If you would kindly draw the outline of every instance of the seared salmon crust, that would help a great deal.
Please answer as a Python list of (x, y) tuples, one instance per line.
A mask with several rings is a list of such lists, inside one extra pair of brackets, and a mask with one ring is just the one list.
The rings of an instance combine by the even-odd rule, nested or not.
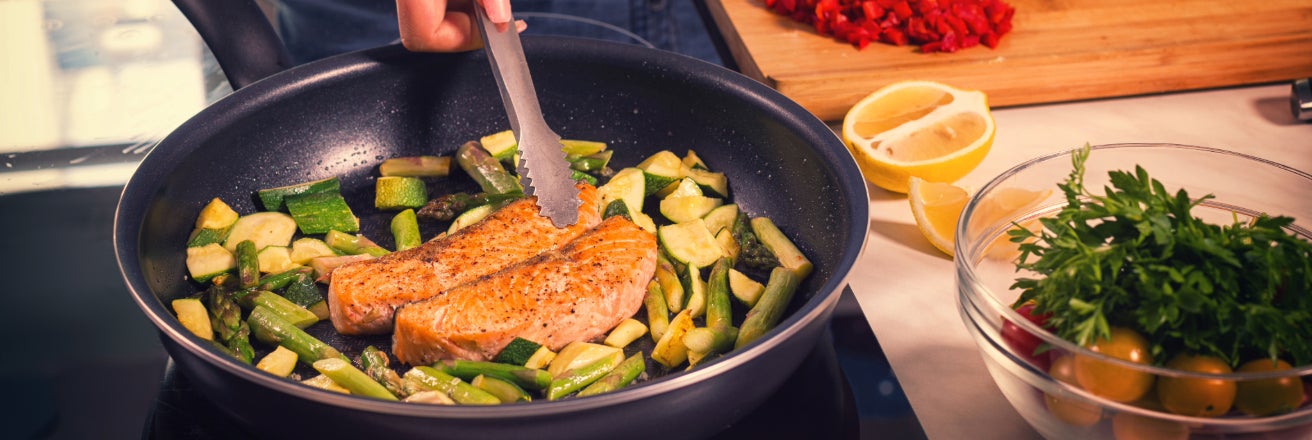
[(557, 250), (549, 251), (500, 271), (448, 290), (441, 295), (402, 306), (396, 313), (392, 352), (400, 361), (413, 365), (429, 364), (442, 359), (489, 360), (516, 337), (522, 337), (556, 350), (573, 341), (591, 340), (604, 334), (624, 319), (633, 316), (642, 304), (648, 282), (654, 274), (658, 250), (655, 236), (618, 215), (609, 219)]
[(577, 224), (564, 228), (556, 228), (549, 219), (540, 215), (535, 199), (531, 197), (515, 201), (499, 209), (483, 220), (448, 235), (431, 240), (415, 248), (392, 253), (379, 258), (346, 264), (331, 271), (327, 298), (332, 322), (338, 332), (347, 335), (384, 334), (392, 331), (394, 310), (401, 305), (433, 297), (448, 289), (498, 271), (564, 245), (600, 223), (599, 197), (595, 187), (579, 182), (581, 204)]

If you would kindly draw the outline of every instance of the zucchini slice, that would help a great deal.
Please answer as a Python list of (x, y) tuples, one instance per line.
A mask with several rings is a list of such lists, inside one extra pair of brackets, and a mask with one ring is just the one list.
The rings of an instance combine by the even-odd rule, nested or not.
[(627, 318), (617, 325), (608, 335), (603, 342), (606, 345), (618, 348), (624, 348), (634, 341), (646, 334), (648, 329), (642, 322), (632, 318)]
[(294, 369), (298, 360), (298, 355), (289, 349), (280, 345), (262, 359), (256, 364), (256, 368), (279, 377), (288, 377)]
[(682, 165), (688, 169), (699, 170), (709, 170), (709, 168), (694, 150), (689, 149), (682, 160)]
[(681, 159), (673, 153), (667, 150), (663, 150), (654, 154), (638, 164), (637, 168), (642, 169), (647, 182), (646, 195), (651, 195), (673, 183), (683, 176)]
[(637, 168), (623, 168), (611, 177), (607, 183), (598, 188), (598, 192), (601, 198), (601, 206), (606, 206), (613, 200), (623, 199), (631, 212), (641, 212), (646, 195), (644, 172)]
[(268, 274), (272, 274), (281, 273), (301, 265), (291, 262), (290, 249), (288, 246), (268, 246), (258, 251), (257, 257), (260, 272)]
[(428, 200), (428, 193), (426, 185), (423, 180), (417, 177), (389, 176), (384, 176), (377, 179), (375, 185), (375, 208), (382, 210), (394, 210), (415, 209), (424, 206)]
[(650, 355), (652, 359), (668, 368), (672, 368), (682, 364), (687, 360), (687, 348), (683, 341), (685, 334), (695, 326), (688, 310), (685, 309), (674, 316), (665, 332), (655, 346)]
[(723, 251), (715, 238), (706, 227), (703, 219), (697, 218), (687, 222), (661, 226), (658, 230), (659, 241), (672, 258), (693, 267), (707, 267), (723, 256)]
[(288, 211), (303, 234), (322, 234), (332, 230), (353, 233), (359, 231), (359, 221), (341, 194), (337, 192), (319, 192), (289, 196), (283, 199)]
[(692, 168), (690, 169), (685, 169), (688, 178), (693, 180), (698, 184), (704, 194), (715, 197), (726, 198), (729, 196), (729, 189), (727, 177), (722, 173), (702, 169)]
[(607, 144), (603, 142), (568, 139), (561, 139), (562, 151), (567, 155), (586, 156), (597, 154), (607, 150)]
[(237, 212), (219, 198), (214, 198), (201, 210), (194, 227), (201, 229), (217, 229), (221, 230), (226, 229), (232, 225), (240, 216)]
[(575, 341), (568, 344), (560, 350), (548, 366), (547, 371), (554, 377), (558, 377), (563, 373), (592, 363), (597, 360), (618, 354), (622, 359), (623, 353), (621, 349), (606, 345), (579, 341)]
[(277, 211), (282, 208), (286, 197), (295, 195), (327, 192), (332, 193), (340, 193), (340, 182), (336, 176), (324, 179), (280, 187), (257, 190), (257, 194), (266, 211)]
[(250, 240), (254, 243), (257, 250), (272, 245), (285, 246), (289, 244), (297, 229), (296, 221), (289, 215), (281, 212), (259, 212), (242, 216), (234, 223), (225, 240), (223, 247), (231, 252), (235, 251), (237, 244), (246, 240)]
[(730, 290), (734, 297), (750, 308), (756, 304), (764, 290), (764, 285), (752, 279), (745, 274), (734, 269), (730, 269), (729, 274), (729, 284)]
[(292, 242), (289, 257), (292, 262), (299, 265), (305, 265), (315, 258), (322, 257), (336, 256), (338, 253), (322, 240), (311, 237), (303, 237)]
[(674, 223), (681, 223), (704, 217), (712, 210), (723, 204), (723, 199), (696, 195), (690, 196), (668, 197), (660, 201), (659, 206), (661, 214)]
[(213, 340), (214, 335), (209, 315), (203, 303), (198, 296), (172, 300), (171, 305), (182, 325), (195, 335), (205, 340)]
[(490, 155), (499, 161), (508, 161), (514, 158), (517, 151), (517, 141), (512, 130), (506, 130), (485, 136), (480, 139), (480, 144)]
[(737, 204), (730, 203), (719, 206), (707, 213), (703, 218), (707, 226), (708, 230), (717, 235), (722, 230), (727, 228), (731, 230), (739, 212), (739, 208)]
[(218, 275), (226, 273), (237, 267), (237, 261), (234, 253), (226, 248), (216, 243), (203, 246), (186, 248), (186, 264), (190, 276), (197, 282), (205, 282)]

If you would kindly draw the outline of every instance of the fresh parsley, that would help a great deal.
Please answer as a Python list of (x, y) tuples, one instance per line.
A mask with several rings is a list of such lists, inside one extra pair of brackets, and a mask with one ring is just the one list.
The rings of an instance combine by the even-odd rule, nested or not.
[(1041, 275), (1033, 278), (1019, 277), (1012, 286), (1023, 291), (1016, 304), (1034, 300), (1036, 313), (1051, 313), (1048, 323), (1060, 337), (1083, 346), (1108, 335), (1111, 325), (1133, 328), (1150, 340), (1153, 357), (1161, 361), (1183, 352), (1219, 357), (1234, 366), (1252, 358), (1283, 358), (1301, 366), (1312, 362), (1312, 244), (1287, 230), (1294, 220), (1289, 217), (1264, 215), (1226, 225), (1209, 224), (1191, 215), (1191, 209), (1213, 198), (1211, 194), (1194, 199), (1182, 188), (1173, 194), (1138, 165), (1133, 172), (1109, 171), (1110, 184), (1100, 196), (1085, 189), (1083, 181), (1089, 146), (1072, 152), (1073, 171), (1060, 187), (1068, 203), (1054, 216), (1040, 219), (1043, 229), (1037, 233), (1018, 226), (1007, 233), (1022, 251), (1016, 268)]

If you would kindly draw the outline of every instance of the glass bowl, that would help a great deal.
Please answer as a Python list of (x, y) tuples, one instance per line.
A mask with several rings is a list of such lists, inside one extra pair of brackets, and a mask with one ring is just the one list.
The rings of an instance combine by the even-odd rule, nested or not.
[[(1053, 215), (1067, 203), (1058, 185), (1072, 172), (1071, 151), (1037, 158), (1014, 167), (986, 184), (965, 207), (957, 227), (955, 260), (959, 312), (978, 345), (990, 375), (1018, 413), (1042, 435), (1050, 439), (1312, 439), (1312, 364), (1279, 371), (1218, 374), (1193, 373), (1133, 363), (1099, 354), (1057, 337), (1012, 309), (1021, 291), (1010, 287), (1019, 274), (1015, 265), (1020, 252), (1005, 233), (1017, 224), (1035, 228), (1037, 218)], [(1289, 229), (1307, 239), (1312, 223), (1312, 175), (1259, 158), (1212, 148), (1165, 144), (1118, 144), (1093, 147), (1086, 163), (1084, 187), (1097, 194), (1110, 184), (1106, 173), (1113, 170), (1133, 171), (1138, 163), (1172, 192), (1183, 187), (1194, 198), (1210, 193), (1216, 197), (1193, 209), (1194, 215), (1214, 224), (1226, 224), (1262, 213), (1294, 217), (1295, 223)], [(1179, 380), (1231, 382), (1243, 390), (1280, 380), (1289, 389), (1301, 388), (1302, 396), (1294, 410), (1274, 415), (1252, 416), (1233, 409), (1216, 417), (1187, 416), (1167, 412), (1156, 396), (1160, 383)], [(1112, 401), (1081, 387), (1073, 377), (1071, 364), (1084, 361), (1119, 370), (1120, 377), (1145, 379), (1152, 382), (1144, 396), (1127, 402)]]

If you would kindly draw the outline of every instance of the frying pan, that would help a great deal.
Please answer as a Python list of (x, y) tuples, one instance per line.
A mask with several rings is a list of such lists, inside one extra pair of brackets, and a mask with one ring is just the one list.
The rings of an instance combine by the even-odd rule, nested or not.
[[(262, 437), (304, 438), (310, 435), (388, 437), (511, 438), (692, 438), (712, 435), (752, 411), (790, 375), (819, 340), (864, 243), (868, 224), (866, 186), (850, 153), (825, 124), (777, 92), (733, 71), (677, 54), (616, 43), (561, 37), (526, 37), (523, 43), (548, 123), (564, 137), (608, 142), (614, 152), (613, 164), (630, 166), (660, 150), (695, 150), (711, 168), (728, 174), (733, 200), (753, 216), (769, 216), (814, 261), (814, 271), (801, 286), (779, 327), (750, 345), (690, 371), (676, 370), (607, 395), (491, 407), (442, 406), (388, 402), (327, 392), (268, 375), (220, 353), (182, 328), (167, 304), (173, 299), (193, 294), (199, 289), (185, 274), (184, 244), (201, 207), (217, 196), (241, 212), (256, 212), (255, 190), (336, 176), (351, 206), (370, 207), (377, 164), (386, 157), (451, 153), (461, 143), (509, 127), (486, 59), (482, 51), (448, 54), (413, 53), (395, 45), (354, 52), (288, 68), (285, 53), (251, 2), (176, 1), (200, 32), (237, 90), (195, 115), (158, 143), (125, 186), (115, 215), (115, 255), (132, 297), (159, 330), (163, 344), (180, 371), (193, 380), (197, 389), (248, 431)], [(388, 346), (388, 337), (345, 338), (323, 323), (311, 327), (312, 333), (351, 354), (368, 344)], [(365, 233), (388, 247), (387, 214), (357, 208)], [(432, 182), (434, 192), (463, 189), (461, 175)]]

